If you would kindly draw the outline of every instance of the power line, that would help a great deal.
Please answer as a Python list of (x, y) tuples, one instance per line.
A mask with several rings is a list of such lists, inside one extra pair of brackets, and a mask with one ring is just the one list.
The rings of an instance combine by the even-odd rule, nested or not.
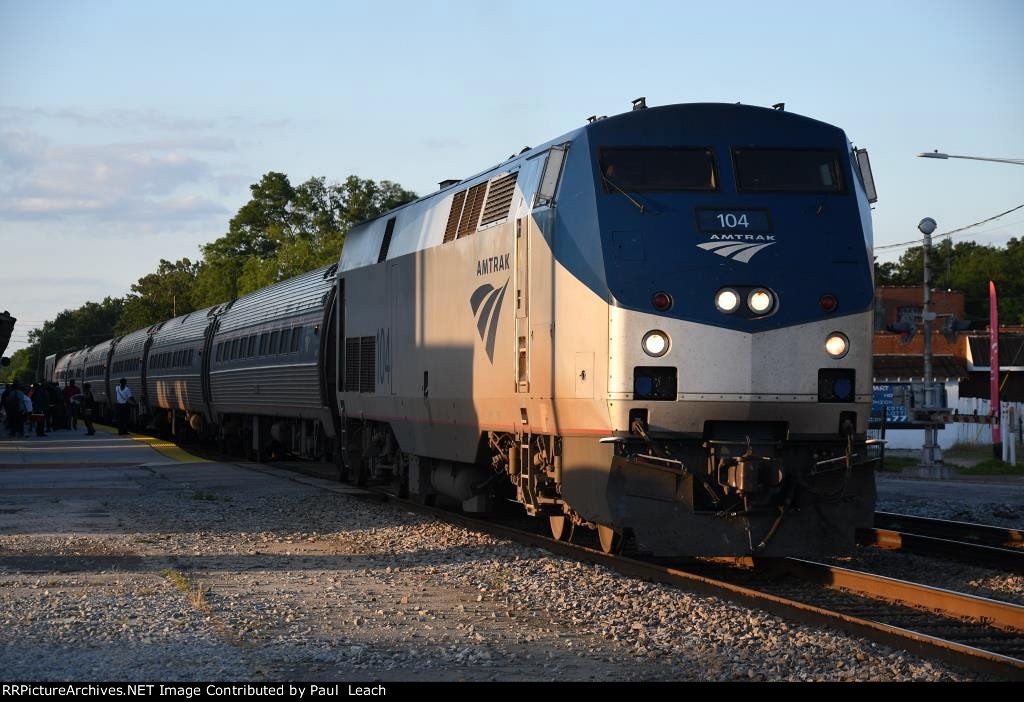
[[(963, 227), (939, 234), (935, 234), (933, 238), (950, 237), (954, 234), (973, 228), (980, 225), (997, 219), (1013, 212), (1024, 208), (1024, 203), (1013, 208), (998, 214)], [(909, 246), (921, 245), (922, 239), (917, 239), (894, 244), (875, 247), (873, 251), (878, 251)]]

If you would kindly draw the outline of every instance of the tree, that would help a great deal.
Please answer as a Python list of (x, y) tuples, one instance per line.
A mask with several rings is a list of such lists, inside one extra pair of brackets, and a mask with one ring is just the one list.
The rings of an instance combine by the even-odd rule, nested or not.
[(173, 263), (161, 258), (157, 271), (142, 277), (139, 281), (131, 286), (131, 292), (125, 299), (123, 309), (115, 330), (118, 334), (125, 334), (196, 309), (192, 302), (193, 291), (201, 266), (199, 262), (192, 263), (187, 257)]
[(9, 378), (17, 377), (26, 382), (42, 377), (45, 357), (51, 354), (60, 354), (99, 343), (115, 336), (115, 328), (123, 310), (124, 302), (121, 298), (106, 297), (101, 303), (89, 302), (76, 309), (62, 311), (53, 321), (46, 321), (41, 328), (30, 330), (28, 334), (29, 346), (16, 352), (12, 357), (12, 363), (0, 377)]
[[(980, 324), (987, 324), (989, 312), (988, 281), (992, 280), (996, 284), (1001, 324), (1024, 324), (1024, 239), (1011, 238), (1004, 248), (967, 241), (958, 242), (952, 246), (946, 241), (935, 243), (929, 257), (932, 285), (937, 288), (948, 288), (965, 292), (966, 317)], [(898, 261), (875, 265), (876, 285), (923, 285), (923, 247), (913, 247), (904, 252)]]
[(345, 235), (355, 224), (377, 216), (416, 198), (416, 194), (390, 181), (377, 182), (350, 175), (342, 184), (327, 184), (325, 177), (315, 177), (293, 187), (285, 174), (269, 172), (250, 188), (252, 197), (231, 220), (227, 234), (203, 247), (204, 265), (196, 282), (194, 303), (198, 306), (217, 304), (338, 260)]

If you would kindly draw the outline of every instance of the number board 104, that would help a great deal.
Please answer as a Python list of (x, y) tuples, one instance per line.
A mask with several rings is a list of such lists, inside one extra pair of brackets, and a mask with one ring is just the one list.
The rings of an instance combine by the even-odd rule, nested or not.
[(767, 210), (750, 210), (696, 209), (698, 230), (702, 232), (768, 232), (772, 230), (769, 214)]

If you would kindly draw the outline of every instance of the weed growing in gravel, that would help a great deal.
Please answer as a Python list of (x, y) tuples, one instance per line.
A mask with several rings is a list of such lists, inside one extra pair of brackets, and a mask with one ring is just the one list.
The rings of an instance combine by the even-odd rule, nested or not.
[(198, 587), (192, 591), (190, 595), (190, 602), (197, 611), (210, 612), (211, 608), (205, 598), (205, 591), (202, 587)]
[(483, 583), (488, 590), (495, 591), (507, 589), (509, 580), (508, 579), (508, 571), (503, 569), (490, 574), (484, 578)]
[(176, 570), (168, 568), (160, 571), (160, 575), (171, 581), (182, 593), (189, 593), (189, 585), (186, 577)]

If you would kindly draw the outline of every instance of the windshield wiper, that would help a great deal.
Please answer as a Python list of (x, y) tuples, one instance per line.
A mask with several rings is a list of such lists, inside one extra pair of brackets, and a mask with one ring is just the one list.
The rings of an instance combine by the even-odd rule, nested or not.
[(610, 180), (607, 176), (602, 173), (601, 176), (603, 181), (622, 194), (634, 205), (637, 207), (642, 214), (646, 213), (645, 206), (632, 197), (621, 187)]

